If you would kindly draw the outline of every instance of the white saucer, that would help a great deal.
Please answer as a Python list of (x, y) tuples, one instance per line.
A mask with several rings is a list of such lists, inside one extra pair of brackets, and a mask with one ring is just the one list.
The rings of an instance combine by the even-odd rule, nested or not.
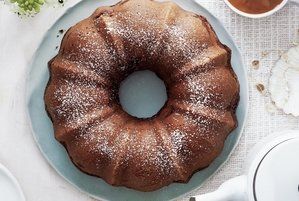
[(16, 179), (7, 168), (0, 164), (0, 200), (3, 201), (25, 201), (25, 198), (23, 193), (21, 189), (19, 184)]

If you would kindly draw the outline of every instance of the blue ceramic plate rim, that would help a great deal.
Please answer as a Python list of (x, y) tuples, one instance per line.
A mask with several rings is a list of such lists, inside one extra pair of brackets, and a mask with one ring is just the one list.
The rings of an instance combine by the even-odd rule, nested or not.
[[(100, 5), (114, 5), (119, 0), (104, 0), (100, 2), (96, 2), (92, 0), (81, 1), (70, 8), (61, 16), (47, 32), (44, 36), (32, 60), (29, 70), (26, 83), (26, 98), (27, 112), (31, 128), (34, 138), (37, 143), (39, 148), (43, 155), (51, 165), (63, 178), (83, 192), (94, 198), (104, 200), (144, 200), (172, 200), (182, 196), (199, 187), (219, 169), (228, 160), (236, 146), (243, 132), (247, 117), (249, 97), (247, 73), (243, 63), (242, 57), (238, 48), (233, 41), (232, 37), (228, 33), (218, 19), (214, 17), (211, 13), (197, 3), (191, 0), (172, 0), (181, 6), (186, 9), (205, 16), (212, 25), (221, 41), (232, 49), (232, 64), (240, 83), (241, 88), (240, 95), (241, 97), (239, 106), (237, 110), (237, 117), (239, 124), (235, 131), (232, 132), (225, 142), (225, 146), (220, 156), (206, 169), (196, 172), (187, 184), (174, 183), (157, 191), (144, 193), (123, 187), (114, 187), (107, 184), (100, 178), (92, 177), (81, 172), (71, 163), (64, 148), (50, 135), (54, 131), (44, 132), (37, 129), (42, 128), (50, 128), (52, 125), (45, 111), (43, 101), (43, 94), (48, 78), (47, 62), (57, 53), (49, 48), (53, 48), (60, 43), (60, 39), (53, 33), (58, 33), (59, 23), (73, 13), (79, 12), (79, 8), (87, 8), (96, 3), (98, 6), (92, 7), (94, 11)], [(44, 60), (44, 68), (40, 68), (38, 64), (39, 56), (43, 55), (44, 49), (48, 49), (46, 54), (49, 58)], [(41, 137), (50, 137), (48, 142), (41, 141)], [(49, 44), (49, 40), (54, 40), (55, 44)], [(60, 154), (53, 155), (57, 150)], [(88, 9), (91, 11), (86, 13), (91, 14), (92, 10)], [(42, 89), (42, 93), (37, 92)], [(49, 136), (44, 136), (45, 132)], [(82, 19), (89, 15), (85, 15)]]

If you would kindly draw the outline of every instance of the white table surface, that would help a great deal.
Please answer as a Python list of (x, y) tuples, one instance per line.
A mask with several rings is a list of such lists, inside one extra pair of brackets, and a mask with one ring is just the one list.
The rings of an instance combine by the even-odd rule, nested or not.
[[(44, 33), (66, 9), (79, 0), (70, 0), (61, 8), (45, 8), (42, 13), (33, 18), (21, 19), (0, 1), (0, 162), (8, 168), (18, 179), (28, 201), (51, 201), (55, 200), (74, 201), (88, 201), (93, 200), (77, 190), (60, 177), (46, 161), (41, 154), (33, 138), (29, 127), (24, 100), (25, 94), (24, 85), (29, 62)], [(274, 131), (288, 129), (299, 129), (299, 118), (285, 115), (281, 112), (273, 109), (268, 93), (263, 95), (257, 91), (255, 85), (261, 83), (267, 88), (271, 67), (279, 57), (280, 52), (288, 49), (295, 42), (299, 42), (299, 7), (293, 4), (289, 4), (278, 13), (268, 18), (256, 20), (248, 19), (237, 15), (227, 8), (222, 0), (197, 0), (219, 18), (230, 33), (242, 51), (246, 67), (248, 69), (250, 84), (250, 105), (249, 116), (246, 127), (239, 145), (228, 162), (210, 179), (200, 188), (185, 197), (186, 201), (190, 195), (207, 192), (215, 189), (224, 181), (242, 173), (242, 165), (251, 147), (262, 138)], [(259, 60), (261, 64), (259, 70), (254, 70), (251, 66), (252, 60)], [(263, 58), (262, 54), (265, 50), (269, 54)]]

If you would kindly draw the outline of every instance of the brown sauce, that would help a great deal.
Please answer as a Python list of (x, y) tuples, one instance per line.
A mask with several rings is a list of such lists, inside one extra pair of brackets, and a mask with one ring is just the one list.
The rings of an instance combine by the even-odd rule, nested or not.
[(230, 3), (239, 10), (247, 13), (254, 14), (259, 14), (267, 12), (274, 9), (276, 6), (280, 4), (283, 0), (229, 0)]

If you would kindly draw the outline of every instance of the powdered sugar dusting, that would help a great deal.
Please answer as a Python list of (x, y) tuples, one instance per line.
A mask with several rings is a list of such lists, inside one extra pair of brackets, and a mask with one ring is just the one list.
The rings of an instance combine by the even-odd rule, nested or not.
[(78, 123), (79, 125), (83, 122), (87, 122), (89, 118), (96, 118), (100, 114), (100, 110), (104, 109), (107, 103), (101, 96), (104, 92), (95, 88), (94, 85), (86, 86), (85, 85), (71, 82), (66, 79), (64, 84), (58, 86), (57, 90), (54, 91), (54, 97), (59, 103), (54, 109), (56, 117), (60, 119), (66, 120), (63, 123), (69, 124), (70, 127), (75, 127)]
[[(141, 49), (148, 58), (146, 59), (158, 59), (155, 57), (163, 55), (163, 57), (172, 60), (166, 65), (173, 65), (172, 68), (179, 68), (184, 63), (195, 59), (209, 46), (208, 43), (203, 42), (200, 37), (192, 37), (196, 35), (194, 29), (187, 28), (193, 26), (196, 22), (193, 17), (189, 16), (184, 22), (176, 23), (177, 24), (168, 23), (166, 18), (162, 20), (141, 12), (132, 13), (117, 13), (111, 18), (105, 19), (106, 27), (108, 33), (121, 38), (133, 47)], [(140, 26), (140, 21), (143, 21), (143, 26)], [(100, 18), (97, 20), (104, 20)]]
[(84, 143), (84, 146), (89, 147), (94, 154), (103, 154), (109, 158), (110, 160), (114, 159), (112, 158), (117, 155), (115, 148), (115, 144), (110, 142), (112, 141), (111, 137), (119, 125), (118, 125), (111, 121), (111, 117), (107, 119), (102, 121), (96, 121), (92, 126), (86, 127), (82, 127), (79, 132), (77, 136), (78, 141)]
[[(105, 21), (107, 33), (121, 38), (126, 44), (130, 44), (131, 47), (124, 47), (128, 50), (131, 48), (139, 48), (144, 51), (144, 55), (148, 55), (150, 58), (152, 55), (156, 55), (160, 50), (157, 48), (160, 46), (163, 29), (162, 30), (160, 22), (152, 18), (148, 18), (140, 13), (134, 13), (138, 16), (132, 16), (129, 12), (125, 15), (121, 13), (117, 13), (112, 20), (110, 18)], [(138, 22), (144, 21), (145, 27), (138, 26)], [(138, 18), (138, 21), (132, 20)], [(146, 59), (152, 59), (148, 58)]]
[(173, 148), (177, 151), (175, 152), (182, 150), (183, 146), (183, 143), (184, 137), (187, 135), (181, 131), (177, 129), (175, 130), (170, 133), (172, 140), (172, 141), (174, 145)]
[[(166, 51), (169, 58), (175, 59), (174, 61), (178, 62), (179, 66), (177, 66), (177, 68), (181, 67), (182, 63), (181, 61), (182, 59), (183, 63), (192, 61), (196, 59), (198, 55), (201, 55), (204, 50), (208, 47), (208, 43), (199, 43), (198, 39), (191, 37), (193, 34), (189, 32), (192, 30), (186, 30), (186, 27), (188, 23), (188, 21), (187, 20), (186, 24), (178, 24), (167, 26), (165, 32), (167, 40), (164, 43), (166, 47), (165, 50)], [(176, 59), (180, 59), (180, 60), (176, 60)]]
[[(165, 150), (161, 143), (157, 140), (157, 136), (153, 130), (147, 130), (149, 131), (144, 131), (141, 138), (140, 134), (136, 133), (136, 134), (140, 136), (136, 138), (131, 138), (131, 140), (128, 144), (130, 145), (130, 150), (128, 151), (126, 156), (127, 156), (129, 160), (134, 160), (135, 157), (142, 159), (143, 160), (138, 161), (137, 165), (141, 168), (140, 171), (147, 167), (151, 167), (152, 169), (156, 169), (155, 173), (161, 174), (166, 175), (164, 174), (169, 174), (172, 169), (172, 164), (168, 154)], [(138, 132), (138, 130), (135, 131)]]
[(77, 63), (79, 68), (95, 71), (99, 77), (100, 76), (107, 77), (111, 79), (113, 74), (116, 72), (122, 72), (126, 69), (125, 64), (122, 64), (121, 58), (125, 57), (119, 52), (114, 47), (107, 44), (107, 38), (100, 35), (92, 20), (90, 19), (87, 24), (83, 24), (87, 22), (82, 22), (75, 26), (78, 27), (66, 37), (65, 41), (66, 47), (63, 47), (61, 53), (67, 59)]
[[(217, 88), (217, 85), (211, 85), (207, 79), (205, 78), (199, 80), (198, 81), (194, 75), (190, 75), (192, 76), (187, 76), (186, 82), (188, 91), (190, 92), (190, 100), (194, 106), (207, 105), (211, 105), (211, 103), (221, 94), (218, 94), (215, 92)], [(219, 101), (218, 106), (221, 107), (221, 102), (220, 103)]]

